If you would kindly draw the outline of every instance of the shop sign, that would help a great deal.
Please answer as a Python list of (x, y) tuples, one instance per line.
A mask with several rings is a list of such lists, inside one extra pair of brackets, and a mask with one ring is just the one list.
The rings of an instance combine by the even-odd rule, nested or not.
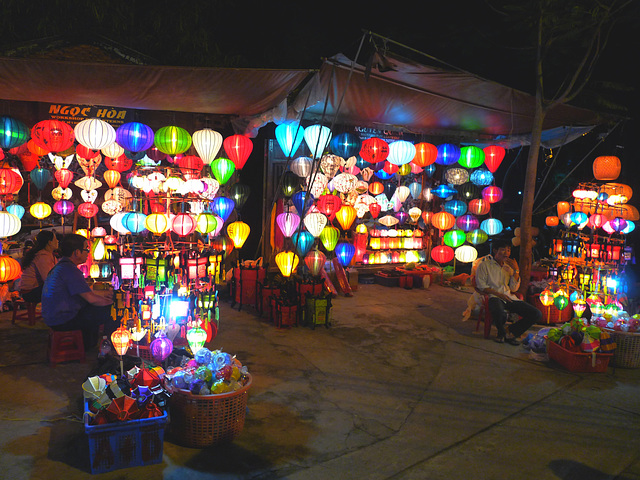
[(50, 104), (48, 110), (50, 119), (62, 120), (73, 126), (82, 121), (89, 118), (97, 118), (107, 122), (116, 128), (124, 123), (131, 121), (132, 111), (116, 107), (88, 105), (60, 104)]

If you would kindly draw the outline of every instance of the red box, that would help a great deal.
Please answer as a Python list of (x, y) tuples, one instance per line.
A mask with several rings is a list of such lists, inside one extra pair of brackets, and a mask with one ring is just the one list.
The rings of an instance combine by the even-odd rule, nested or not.
[(573, 352), (566, 349), (555, 342), (547, 340), (547, 351), (550, 359), (558, 363), (568, 370), (574, 372), (597, 372), (599, 373), (606, 372), (609, 362), (613, 354), (600, 353), (596, 353), (594, 364), (592, 353)]

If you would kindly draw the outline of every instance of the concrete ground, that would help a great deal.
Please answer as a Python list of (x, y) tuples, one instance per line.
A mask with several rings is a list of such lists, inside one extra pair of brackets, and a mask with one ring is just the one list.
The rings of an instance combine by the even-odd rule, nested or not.
[[(301, 327), (279, 330), (246, 306), (240, 311), (221, 301), (220, 333), (209, 346), (237, 355), (253, 375), (244, 432), (231, 444), (203, 449), (184, 448), (166, 436), (162, 464), (118, 470), (95, 477), (114, 479), (224, 479), (357, 480), (490, 479), (640, 479), (640, 369), (610, 369), (605, 373), (575, 374), (553, 363), (533, 360), (522, 347), (498, 344), (475, 332), (475, 321), (460, 322), (469, 292), (436, 285), (423, 289), (408, 290), (361, 284), (352, 298), (339, 297), (334, 300), (332, 328), (309, 329)], [(90, 477), (87, 441), (81, 421), (81, 384), (96, 361), (91, 354), (86, 363), (73, 362), (50, 368), (45, 359), (47, 333), (43, 326), (10, 325), (10, 312), (0, 316), (0, 466), (0, 479), (77, 479)]]

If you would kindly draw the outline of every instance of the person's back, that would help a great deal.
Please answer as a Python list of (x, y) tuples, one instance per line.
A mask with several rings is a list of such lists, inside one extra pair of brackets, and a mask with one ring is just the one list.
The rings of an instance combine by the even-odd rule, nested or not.
[(74, 263), (67, 257), (63, 257), (50, 272), (45, 282), (42, 294), (42, 311), (44, 322), (50, 326), (62, 324), (75, 316), (78, 312), (87, 303), (81, 299), (79, 294), (90, 291), (90, 289), (83, 277), (82, 273)]

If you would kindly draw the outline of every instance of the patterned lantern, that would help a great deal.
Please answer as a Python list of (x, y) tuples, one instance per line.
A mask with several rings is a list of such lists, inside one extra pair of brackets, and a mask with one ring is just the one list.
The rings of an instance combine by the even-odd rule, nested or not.
[(422, 212), (423, 211), (419, 208), (417, 207), (413, 207), (409, 209), (408, 214), (411, 219), (413, 223), (417, 223), (421, 216)]
[(482, 197), (490, 203), (496, 203), (500, 201), (503, 197), (503, 193), (501, 188), (496, 186), (488, 186), (482, 190)]
[(17, 172), (10, 168), (0, 168), (0, 196), (5, 195), (10, 195), (18, 193), (22, 186), (24, 182), (21, 175), (17, 173)]
[(203, 161), (200, 157), (193, 155), (185, 155), (180, 157), (176, 162), (181, 172), (186, 180), (197, 178), (199, 177), (204, 165)]
[(412, 161), (412, 163), (422, 168), (426, 167), (434, 163), (438, 154), (438, 150), (436, 146), (429, 143), (422, 142), (415, 145), (416, 149), (416, 154)]
[(539, 297), (541, 302), (544, 306), (551, 306), (554, 302), (554, 296), (552, 291), (548, 289), (545, 289), (544, 291), (540, 293)]
[(311, 158), (302, 156), (298, 157), (291, 162), (290, 167), (291, 171), (301, 178), (306, 178), (310, 175), (313, 165), (313, 161)]
[(381, 211), (381, 205), (376, 202), (374, 202), (369, 205), (369, 210), (371, 214), (371, 215), (374, 219), (377, 218)]
[(108, 146), (116, 140), (116, 131), (111, 125), (103, 120), (96, 118), (91, 118), (80, 121), (74, 128), (75, 139), (82, 145), (88, 149), (95, 150), (100, 150)]
[(455, 257), (459, 262), (466, 263), (470, 263), (476, 260), (478, 252), (473, 246), (469, 245), (464, 245), (457, 248), (454, 253)]
[(336, 218), (338, 222), (344, 231), (346, 231), (350, 229), (356, 217), (356, 212), (355, 208), (350, 205), (342, 205), (336, 213)]
[[(127, 157), (123, 152), (122, 154), (112, 157), (107, 156), (105, 159), (105, 166), (110, 170), (115, 170), (121, 173), (125, 172), (132, 168), (133, 164), (132, 160)], [(103, 151), (104, 154), (104, 148)]]
[(402, 140), (398, 140), (389, 144), (389, 154), (386, 160), (390, 163), (398, 166), (407, 164), (412, 161), (416, 154), (416, 146), (410, 142)]
[(116, 142), (124, 149), (131, 152), (140, 152), (145, 151), (153, 146), (154, 138), (154, 133), (150, 126), (137, 122), (131, 122), (121, 125), (116, 131)]
[(319, 125), (313, 125), (306, 128), (303, 135), (305, 142), (310, 150), (312, 158), (320, 158), (329, 144), (332, 136), (331, 131), (328, 127)]
[(439, 246), (435, 247), (431, 250), (431, 257), (435, 262), (440, 263), (447, 263), (454, 259), (454, 251), (451, 247), (444, 245)]
[(275, 134), (278, 144), (287, 158), (291, 157), (299, 148), (304, 138), (304, 128), (296, 122), (289, 122), (278, 125), (275, 130)]
[(281, 252), (276, 255), (275, 260), (278, 267), (282, 275), (286, 278), (290, 277), (292, 273), (296, 270), (299, 260), (298, 256), (293, 252)]
[(149, 348), (152, 356), (157, 363), (161, 363), (170, 355), (173, 350), (173, 344), (163, 331), (161, 330), (156, 337), (151, 343)]
[(319, 236), (321, 241), (323, 245), (327, 251), (333, 251), (335, 248), (340, 235), (340, 233), (338, 229), (332, 226), (326, 226), (322, 231)]
[(156, 132), (154, 140), (154, 145), (163, 153), (170, 155), (176, 155), (185, 152), (190, 148), (192, 141), (190, 134), (183, 128), (175, 126), (166, 126), (161, 128)]
[(315, 249), (307, 254), (305, 257), (305, 265), (309, 268), (310, 273), (314, 276), (318, 276), (325, 264), (326, 256), (319, 250)]
[(99, 210), (98, 206), (90, 202), (84, 202), (79, 205), (77, 210), (78, 214), (86, 218), (92, 218), (97, 214)]
[(332, 182), (335, 189), (340, 193), (347, 194), (355, 189), (357, 181), (358, 181), (356, 176), (348, 173), (341, 173), (336, 175)]
[(22, 274), (20, 263), (11, 257), (7, 255), (0, 255), (0, 283), (6, 283), (16, 279)]
[(502, 222), (499, 220), (494, 218), (490, 218), (485, 220), (481, 223), (480, 228), (484, 231), (490, 236), (496, 235), (502, 232), (503, 228)]
[(191, 352), (195, 355), (204, 345), (207, 339), (207, 331), (200, 327), (194, 327), (187, 330), (186, 336)]
[(342, 201), (339, 196), (328, 194), (319, 197), (317, 201), (317, 207), (319, 211), (329, 217), (331, 217), (340, 209), (342, 205)]
[(39, 147), (48, 151), (57, 153), (68, 149), (73, 145), (75, 138), (74, 131), (70, 125), (65, 122), (57, 120), (45, 120), (35, 124), (30, 132), (33, 140)]
[(179, 236), (183, 237), (189, 235), (195, 231), (196, 225), (196, 220), (191, 214), (187, 213), (180, 213), (175, 216), (172, 221), (171, 226), (171, 230)]
[(286, 212), (279, 214), (276, 218), (276, 222), (282, 233), (287, 239), (292, 236), (298, 227), (300, 223), (300, 217), (293, 213)]
[(0, 116), (0, 148), (6, 149), (10, 149), (18, 147), (22, 145), (28, 141), (30, 137), (30, 132), (27, 126), (23, 122), (8, 116)]
[(16, 234), (20, 231), (21, 227), (21, 220), (15, 215), (6, 211), (0, 210), (0, 238), (5, 238), (10, 237)]
[(389, 144), (380, 138), (374, 137), (363, 141), (360, 152), (360, 156), (366, 161), (370, 163), (378, 163), (386, 160), (389, 155)]
[(169, 219), (167, 215), (163, 213), (152, 213), (146, 217), (145, 222), (145, 228), (154, 234), (159, 235), (169, 230)]
[(483, 150), (485, 157), (484, 162), (488, 169), (493, 173), (497, 170), (503, 160), (505, 156), (505, 148), (495, 145), (491, 145), (484, 148)]
[(52, 207), (47, 204), (43, 202), (37, 202), (32, 204), (30, 208), (30, 213), (35, 219), (41, 220), (49, 216), (52, 212)]
[(338, 260), (343, 267), (347, 267), (351, 262), (355, 254), (355, 247), (353, 244), (345, 242), (341, 242), (336, 245), (335, 250)]
[(314, 238), (318, 238), (325, 227), (327, 223), (327, 218), (324, 214), (317, 212), (306, 214), (303, 220), (306, 229), (312, 234)]
[(244, 166), (250, 155), (253, 149), (253, 144), (250, 138), (243, 135), (236, 134), (226, 138), (223, 143), (224, 149), (230, 159), (234, 164), (236, 170), (241, 170)]
[(445, 245), (455, 248), (463, 245), (466, 239), (466, 236), (464, 231), (457, 229), (453, 230), (446, 231), (443, 237), (443, 241)]
[(593, 163), (593, 173), (596, 180), (607, 181), (615, 180), (619, 177), (621, 170), (621, 163), (619, 158), (615, 156), (598, 156)]
[(209, 165), (215, 158), (223, 144), (223, 136), (218, 132), (208, 128), (205, 129), (199, 130), (193, 133), (192, 138), (193, 145), (204, 164)]
[(433, 215), (431, 220), (431, 224), (435, 227), (440, 230), (448, 230), (452, 228), (455, 224), (455, 217), (451, 214), (445, 211), (441, 211)]
[(225, 197), (217, 197), (212, 200), (211, 204), (211, 210), (223, 220), (223, 222), (226, 222), (235, 207), (235, 203), (232, 199)]
[(469, 172), (465, 168), (457, 167), (453, 167), (455, 168), (450, 168), (446, 170), (445, 174), (445, 178), (448, 183), (454, 185), (461, 185), (467, 183), (469, 180)]
[(210, 166), (213, 174), (217, 181), (222, 185), (226, 184), (233, 174), (236, 169), (234, 162), (229, 159), (221, 157), (212, 162)]
[(227, 232), (235, 247), (236, 248), (241, 248), (247, 239), (250, 232), (250, 228), (249, 225), (241, 221), (237, 221), (232, 223), (227, 226)]
[(373, 182), (369, 184), (369, 192), (373, 195), (378, 195), (384, 192), (384, 185), (380, 182)]
[(470, 181), (474, 184), (478, 186), (486, 186), (491, 185), (494, 179), (493, 174), (488, 170), (483, 168), (479, 168), (474, 170), (470, 177)]
[(445, 165), (451, 165), (457, 162), (460, 157), (460, 148), (455, 145), (446, 143), (438, 146), (437, 149), (438, 153), (435, 162), (436, 164)]
[(460, 157), (458, 160), (459, 164), (466, 168), (476, 168), (483, 164), (485, 160), (485, 154), (483, 150), (476, 146), (466, 146), (461, 148)]

